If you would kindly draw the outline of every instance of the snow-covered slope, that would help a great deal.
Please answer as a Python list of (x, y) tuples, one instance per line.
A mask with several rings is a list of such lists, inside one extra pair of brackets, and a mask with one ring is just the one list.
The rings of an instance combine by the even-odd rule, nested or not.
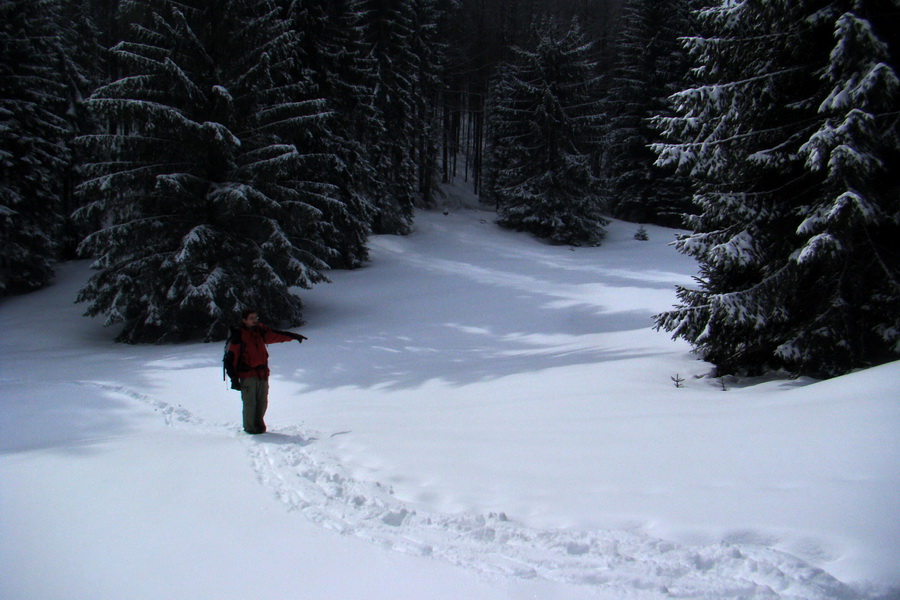
[(453, 208), (450, 214), (420, 212), (413, 235), (372, 239), (373, 262), (362, 270), (332, 273), (333, 283), (305, 292), (308, 343), (273, 346), (268, 434), (252, 438), (241, 433), (239, 397), (221, 381), (221, 345), (123, 346), (71, 301), (89, 273), (86, 262), (63, 265), (55, 286), (0, 302), (3, 360), (0, 379), (0, 597), (9, 599), (316, 598), (469, 599), (524, 598), (871, 598), (898, 593), (900, 566), (898, 382), (900, 362), (824, 382), (778, 378), (740, 382), (707, 378), (710, 367), (691, 356), (687, 346), (651, 329), (651, 316), (674, 303), (674, 284), (690, 282), (696, 266), (669, 247), (673, 232), (649, 226), (650, 242), (633, 240), (634, 225), (614, 221), (601, 248), (554, 247), (495, 227), (488, 212)]

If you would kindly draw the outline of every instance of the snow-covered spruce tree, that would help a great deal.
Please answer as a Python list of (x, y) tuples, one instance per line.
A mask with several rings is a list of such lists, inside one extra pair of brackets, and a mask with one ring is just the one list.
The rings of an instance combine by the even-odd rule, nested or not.
[(373, 230), (377, 233), (402, 234), (409, 232), (413, 217), (413, 208), (417, 197), (418, 183), (415, 159), (416, 135), (415, 131), (417, 58), (413, 53), (410, 41), (414, 33), (414, 11), (413, 0), (362, 0), (361, 5), (365, 37), (375, 62), (373, 100), (376, 113), (376, 121), (384, 130), (371, 127), (366, 143), (374, 175), (372, 193), (374, 204)]
[(373, 107), (374, 63), (366, 47), (361, 19), (361, 0), (308, 0), (290, 5), (292, 25), (301, 37), (297, 75), (307, 74), (313, 82), (317, 95), (323, 98), (331, 115), (327, 128), (312, 137), (305, 132), (303, 144), (335, 159), (323, 167), (322, 174), (330, 184), (334, 185), (341, 203), (327, 207), (324, 219), (329, 225), (326, 235), (328, 242), (339, 254), (328, 262), (334, 268), (352, 268), (360, 266), (368, 257), (367, 241), (373, 216), (372, 182), (376, 177), (364, 140), (373, 139), (384, 132)]
[(696, 179), (700, 187), (695, 199), (702, 212), (691, 220), (694, 233), (678, 240), (679, 250), (698, 259), (701, 273), (697, 289), (679, 288), (680, 306), (657, 317), (657, 326), (687, 340), (722, 373), (754, 373), (781, 367), (796, 373), (832, 376), (900, 355), (900, 208), (898, 122), (897, 34), (900, 24), (896, 3), (889, 0), (780, 2), (725, 2), (701, 12), (705, 34), (687, 41), (701, 84), (673, 95), (679, 116), (659, 120), (674, 143), (658, 146), (661, 164), (677, 164)]
[(659, 132), (652, 126), (651, 117), (671, 114), (668, 97), (685, 86), (688, 67), (687, 57), (677, 38), (689, 34), (689, 0), (672, 0), (665, 2), (654, 0), (626, 0), (622, 9), (621, 25), (616, 47), (617, 59), (608, 94), (609, 129), (604, 146), (604, 174), (607, 180), (606, 202), (612, 215), (636, 222), (651, 222), (673, 226), (683, 224), (684, 215), (690, 211), (690, 192), (687, 182), (671, 168), (664, 169), (655, 164), (657, 156), (650, 148), (651, 143), (660, 141)]
[(77, 136), (93, 134), (101, 130), (101, 125), (87, 110), (84, 101), (97, 87), (106, 82), (106, 49), (101, 42), (103, 35), (93, 19), (93, 0), (64, 0), (61, 4), (61, 18), (60, 33), (66, 50), (60, 61), (61, 69), (67, 88), (67, 101), (66, 116), (71, 122), (74, 134), (67, 143), (69, 151), (69, 163), (62, 177), (62, 195), (61, 199), (63, 223), (60, 239), (60, 255), (63, 260), (75, 258), (80, 241), (96, 228), (96, 223), (88, 224), (71, 218), (81, 200), (74, 191), (79, 181), (78, 167), (83, 161), (75, 140)]
[(324, 244), (322, 215), (335, 201), (332, 187), (320, 182), (317, 161), (286, 141), (322, 121), (321, 102), (308, 97), (307, 83), (287, 77), (296, 58), (297, 35), (270, 2), (255, 0), (134, 0), (122, 4), (123, 13), (133, 16), (130, 38), (112, 49), (126, 75), (96, 91), (87, 104), (113, 126), (113, 134), (85, 137), (84, 142), (98, 155), (86, 169), (89, 176), (80, 189), (91, 201), (79, 212), (85, 216), (102, 213), (106, 227), (85, 239), (81, 249), (96, 256), (97, 273), (80, 292), (77, 300), (91, 302), (87, 315), (106, 314), (106, 323), (125, 323), (118, 340), (127, 342), (175, 340), (201, 331), (208, 340), (224, 337), (236, 313), (244, 306), (257, 306), (270, 321), (294, 326), (301, 323), (301, 300), (289, 291), (292, 286), (307, 288), (326, 279), (323, 273), (333, 252)]
[(441, 95), (444, 90), (440, 75), (443, 71), (447, 47), (440, 42), (439, 23), (443, 15), (447, 14), (454, 0), (412, 0), (413, 27), (410, 42), (412, 53), (416, 60), (416, 71), (414, 93), (415, 102), (414, 125), (415, 136), (414, 159), (416, 165), (418, 182), (417, 196), (422, 205), (429, 206), (433, 204), (434, 189), (438, 179), (437, 158), (439, 142), (438, 111)]
[(40, 288), (52, 279), (63, 217), (61, 211), (62, 182), (69, 159), (67, 141), (72, 135), (71, 123), (66, 114), (66, 84), (60, 61), (66, 53), (59, 30), (59, 3), (55, 0), (0, 0), (0, 174), (0, 294), (20, 293)]
[(575, 23), (561, 36), (552, 24), (545, 22), (536, 27), (532, 49), (514, 49), (516, 60), (502, 68), (491, 93), (488, 127), (489, 151), (487, 186), (498, 208), (498, 223), (502, 226), (531, 233), (554, 243), (596, 245), (602, 240), (607, 221), (602, 215), (598, 180), (591, 165), (603, 132), (596, 64), (590, 57), (591, 47)]

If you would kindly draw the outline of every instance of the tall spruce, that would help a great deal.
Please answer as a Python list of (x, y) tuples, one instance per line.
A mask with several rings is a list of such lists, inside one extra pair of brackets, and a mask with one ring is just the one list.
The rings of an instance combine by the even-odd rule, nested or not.
[(489, 132), (490, 155), (488, 185), (491, 196), (497, 204), (499, 225), (521, 231), (526, 231), (555, 243), (597, 245), (603, 238), (607, 221), (602, 214), (599, 181), (594, 171), (594, 160), (602, 134), (602, 118), (596, 63), (591, 57), (591, 44), (587, 42), (576, 22), (566, 31), (560, 32), (547, 20), (535, 27), (531, 49), (515, 49), (515, 61), (502, 68), (492, 92)]
[(301, 300), (289, 290), (294, 286), (305, 288), (325, 280), (326, 261), (335, 254), (324, 242), (322, 215), (336, 202), (333, 188), (319, 180), (319, 156), (310, 156), (289, 141), (314, 134), (324, 117), (321, 102), (309, 96), (308, 83), (294, 78), (298, 37), (273, 3), (256, 0), (135, 0), (121, 4), (122, 13), (131, 20), (130, 36), (112, 49), (124, 73), (121, 78), (97, 90), (87, 104), (111, 125), (111, 133), (82, 138), (87, 147), (97, 154), (80, 189), (91, 201), (79, 212), (85, 219), (101, 214), (106, 226), (85, 239), (81, 249), (94, 255), (98, 271), (80, 292), (77, 300), (90, 302), (87, 315), (105, 315), (107, 324), (123, 323), (120, 342), (165, 341), (200, 333), (207, 339), (223, 338), (238, 311), (249, 305), (258, 307), (270, 321), (294, 326), (301, 323)]
[(361, 4), (365, 36), (375, 63), (375, 84), (373, 98), (377, 121), (383, 127), (381, 131), (373, 129), (366, 143), (376, 175), (373, 187), (375, 211), (372, 229), (378, 233), (402, 234), (410, 231), (415, 203), (422, 198), (419, 172), (424, 157), (416, 155), (422, 148), (419, 142), (422, 135), (429, 135), (422, 128), (423, 113), (419, 95), (423, 93), (423, 61), (429, 57), (416, 55), (422, 36), (428, 37), (433, 24), (429, 17), (432, 13), (430, 0), (363, 0)]
[(663, 168), (655, 164), (656, 156), (649, 144), (660, 141), (660, 135), (651, 122), (651, 117), (670, 114), (669, 96), (685, 86), (688, 67), (687, 57), (677, 39), (689, 32), (689, 0), (673, 0), (665, 2), (654, 0), (626, 0), (622, 9), (620, 33), (616, 46), (617, 63), (612, 76), (608, 104), (610, 118), (605, 150), (604, 169), (608, 184), (606, 193), (607, 203), (612, 214), (627, 220), (681, 226), (685, 214), (690, 211), (690, 194), (687, 182), (670, 168)]
[(900, 188), (895, 174), (900, 162), (898, 136), (897, 32), (900, 28), (895, 2), (890, 1), (725, 2), (700, 12), (704, 34), (687, 41), (701, 83), (674, 96), (679, 116), (659, 120), (674, 143), (658, 146), (661, 164), (676, 164), (701, 184), (695, 199), (702, 212), (691, 220), (694, 233), (678, 240), (678, 249), (699, 259), (701, 274), (696, 288), (679, 287), (680, 306), (657, 317), (657, 326), (689, 341), (722, 372), (754, 373), (781, 367), (797, 373), (832, 376), (900, 355)]
[(71, 122), (72, 133), (67, 142), (69, 153), (69, 162), (61, 178), (62, 190), (61, 200), (63, 223), (59, 242), (61, 246), (60, 254), (63, 260), (75, 258), (79, 242), (96, 227), (96, 223), (79, 222), (72, 217), (80, 202), (75, 190), (79, 182), (78, 167), (84, 160), (75, 141), (77, 136), (94, 134), (102, 130), (102, 125), (86, 108), (85, 101), (98, 86), (107, 82), (107, 50), (102, 43), (103, 35), (94, 18), (96, 11), (95, 0), (66, 0), (61, 3), (61, 19), (60, 32), (65, 52), (61, 60), (61, 67), (67, 90), (66, 98), (67, 104), (65, 114)]
[(339, 253), (328, 263), (334, 268), (351, 268), (359, 266), (368, 258), (367, 242), (374, 211), (374, 182), (377, 177), (365, 140), (375, 139), (385, 132), (373, 104), (372, 91), (375, 87), (374, 63), (365, 41), (361, 10), (361, 0), (306, 0), (290, 5), (291, 23), (300, 36), (299, 59), (296, 69), (299, 77), (308, 76), (331, 114), (326, 128), (306, 141), (320, 152), (333, 159), (322, 167), (322, 176), (335, 187), (340, 203), (331, 205), (324, 218), (330, 225), (329, 242)]
[(415, 74), (413, 91), (415, 111), (413, 115), (415, 143), (414, 154), (417, 176), (417, 198), (421, 204), (427, 206), (432, 204), (436, 184), (438, 179), (437, 156), (439, 143), (438, 112), (442, 91), (441, 77), (447, 49), (440, 38), (440, 25), (445, 15), (449, 14), (453, 0), (412, 0), (413, 29), (410, 44), (415, 61)]
[(446, 45), (445, 67), (442, 73), (444, 92), (441, 119), (441, 165), (445, 182), (459, 176), (472, 183), (474, 192), (488, 199), (490, 195), (484, 180), (491, 175), (487, 172), (485, 147), (486, 137), (485, 107), (488, 89), (499, 65), (512, 59), (512, 46), (527, 47), (530, 24), (540, 15), (550, 16), (556, 23), (565, 24), (577, 17), (586, 36), (594, 41), (600, 69), (605, 72), (613, 53), (608, 50), (612, 32), (618, 29), (621, 0), (531, 0), (527, 3), (516, 0), (445, 0), (442, 4), (449, 7), (445, 25), (441, 30), (441, 38)]
[(20, 293), (40, 288), (52, 279), (59, 248), (59, 237), (63, 220), (63, 182), (71, 157), (67, 143), (73, 133), (71, 119), (65, 114), (68, 107), (64, 62), (67, 50), (63, 45), (59, 2), (55, 0), (0, 0), (0, 105), (0, 247), (0, 294)]

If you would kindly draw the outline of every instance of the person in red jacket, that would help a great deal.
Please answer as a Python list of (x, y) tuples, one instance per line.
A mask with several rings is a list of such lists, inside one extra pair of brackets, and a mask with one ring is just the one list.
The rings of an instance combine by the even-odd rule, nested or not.
[(272, 329), (259, 322), (257, 310), (248, 308), (242, 312), (240, 328), (233, 331), (224, 360), (226, 371), (231, 380), (232, 389), (240, 389), (243, 405), (243, 429), (249, 434), (260, 434), (266, 431), (264, 419), (268, 404), (268, 383), (269, 373), (267, 344), (295, 341), (302, 343), (307, 337), (294, 333)]

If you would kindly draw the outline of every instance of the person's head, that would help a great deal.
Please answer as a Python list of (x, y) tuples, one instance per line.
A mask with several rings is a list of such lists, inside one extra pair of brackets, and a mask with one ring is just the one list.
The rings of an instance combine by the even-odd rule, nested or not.
[(258, 323), (258, 311), (254, 308), (248, 307), (243, 310), (241, 314), (241, 322), (244, 327), (250, 328), (255, 327)]

